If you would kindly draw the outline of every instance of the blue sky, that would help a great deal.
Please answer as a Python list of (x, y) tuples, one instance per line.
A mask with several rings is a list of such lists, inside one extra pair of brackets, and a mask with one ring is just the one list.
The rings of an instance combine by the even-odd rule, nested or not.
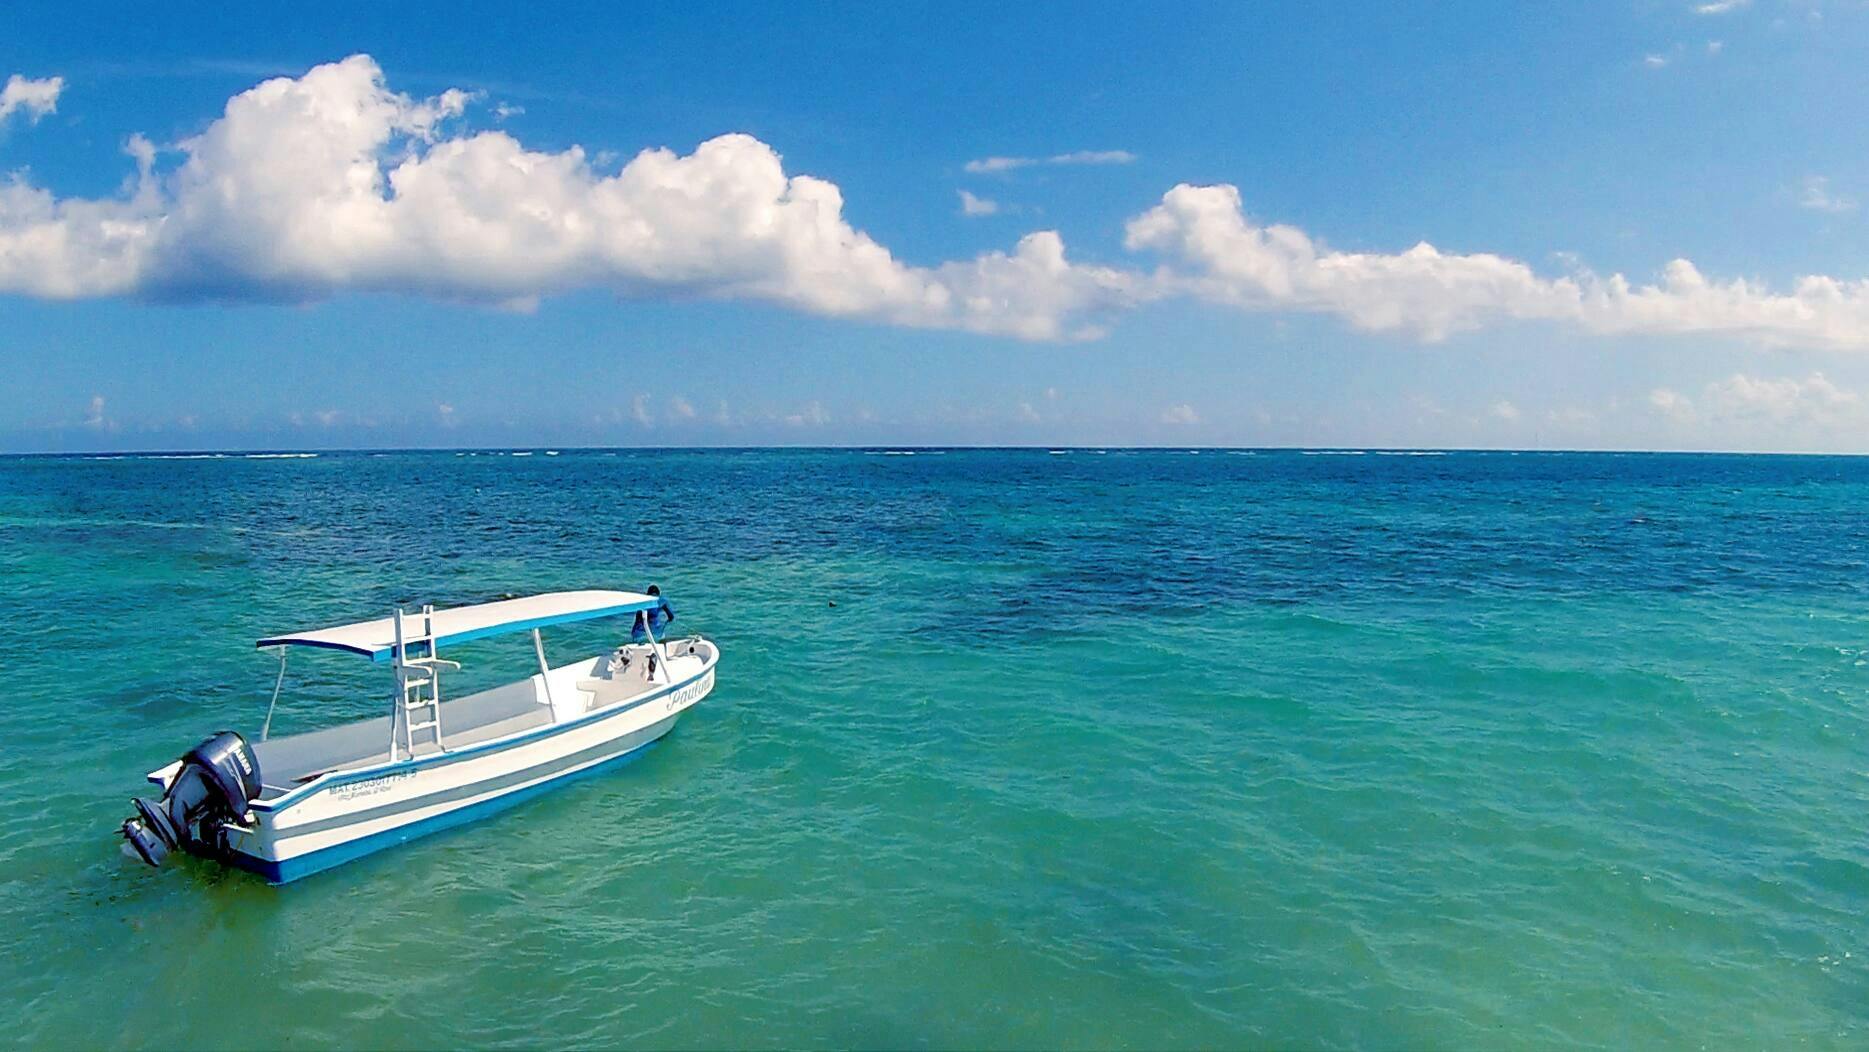
[(0, 206), (0, 449), (847, 443), (1350, 445), (1864, 450), (1869, 447), (1869, 124), (1854, 115), (1869, 94), (1869, 10), (1862, 4), (1713, 1), (1609, 5), (1171, 6), (950, 5), (593, 7), (544, 19), (508, 4), (410, 11), (328, 4), (315, 17), (178, 6), (153, 26), (110, 7), (12, 6), (1, 41), (0, 167), (11, 173)]

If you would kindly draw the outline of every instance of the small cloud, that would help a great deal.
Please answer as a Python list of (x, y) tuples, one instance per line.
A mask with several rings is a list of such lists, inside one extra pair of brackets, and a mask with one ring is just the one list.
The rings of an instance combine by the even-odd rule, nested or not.
[(1122, 150), (1110, 150), (1108, 151), (1078, 151), (1055, 155), (1047, 159), (1046, 163), (1056, 165), (1116, 165), (1133, 163), (1138, 158), (1134, 153)]
[(1693, 408), (1691, 400), (1678, 392), (1667, 388), (1657, 388), (1649, 394), (1649, 404), (1665, 418), (1677, 422), (1685, 422), (1693, 417)]
[(1858, 202), (1853, 198), (1831, 192), (1828, 177), (1813, 175), (1804, 180), (1798, 202), (1799, 206), (1806, 209), (1836, 214), (1852, 212), (1858, 208)]
[(1044, 396), (1047, 401), (1057, 401), (1060, 397), (1059, 390), (1055, 387), (1048, 387), (1044, 392)]
[(1760, 418), (1778, 421), (1810, 421), (1827, 427), (1857, 418), (1862, 399), (1859, 394), (1838, 387), (1821, 372), (1814, 372), (1804, 379), (1756, 377), (1741, 373), (1707, 385), (1703, 399), (1719, 415), (1730, 418)]
[(1170, 425), (1181, 426), (1199, 424), (1200, 418), (1198, 413), (1190, 404), (1179, 404), (1166, 408), (1161, 415), (1161, 422)]
[(493, 113), (496, 120), (502, 122), (512, 117), (522, 115), (526, 112), (523, 106), (516, 105), (500, 102), (493, 107)]
[(829, 423), (831, 418), (820, 402), (813, 401), (799, 411), (785, 416), (783, 420), (787, 425), (796, 427), (809, 426), (822, 426)]
[(723, 427), (729, 426), (734, 422), (727, 403), (723, 400), (718, 402), (716, 410), (712, 418), (714, 423)]
[(683, 397), (677, 396), (671, 399), (669, 412), (674, 418), (682, 420), (691, 420), (697, 415), (695, 407)]
[(1500, 400), (1492, 405), (1488, 411), (1490, 415), (1497, 419), (1507, 422), (1516, 422), (1521, 418), (1522, 414), (1518, 407), (1509, 400)]
[(1658, 415), (1675, 425), (1694, 425), (1721, 434), (1732, 434), (1734, 429), (1804, 427), (1852, 435), (1861, 434), (1869, 419), (1863, 394), (1837, 386), (1823, 372), (1813, 372), (1804, 377), (1768, 377), (1740, 373), (1708, 383), (1695, 398), (1665, 387), (1652, 391), (1647, 401)]
[(140, 177), (147, 180), (156, 160), (157, 149), (151, 141), (139, 133), (133, 133), (127, 140), (124, 147), (124, 153), (135, 161)]
[(968, 217), (978, 217), (992, 215), (1000, 211), (1000, 205), (995, 201), (977, 196), (964, 189), (957, 191), (961, 202), (961, 214)]
[(1595, 426), (1598, 420), (1598, 413), (1591, 409), (1578, 406), (1572, 406), (1547, 411), (1544, 418), (1548, 424), (1564, 429), (1577, 430)]
[(968, 161), (963, 167), (965, 172), (976, 174), (993, 174), (1033, 165), (1039, 163), (1036, 158), (1007, 157), (994, 156)]
[(16, 73), (9, 77), (0, 93), (0, 121), (17, 111), (24, 111), (30, 123), (36, 124), (40, 119), (55, 112), (58, 99), (64, 86), (63, 78), (57, 76), (41, 79), (28, 79)]
[(1123, 150), (1090, 151), (1086, 150), (1061, 153), (1045, 157), (994, 156), (968, 161), (962, 168), (970, 174), (996, 174), (1018, 169), (1040, 165), (1079, 166), (1128, 164), (1138, 159), (1136, 154)]
[(1040, 422), (1041, 416), (1030, 402), (1019, 402), (1017, 409), (1018, 418), (1021, 422), (1032, 423)]
[(1643, 62), (1648, 68), (1655, 69), (1662, 68), (1669, 64), (1669, 59), (1665, 56), (1660, 54), (1650, 53), (1644, 57)]
[(338, 409), (325, 409), (311, 412), (294, 411), (287, 413), (287, 421), (293, 428), (303, 428), (315, 424), (320, 427), (330, 428), (341, 422), (344, 414)]
[(631, 399), (630, 416), (633, 421), (643, 428), (652, 428), (656, 424), (648, 408), (649, 394), (637, 394)]
[(448, 403), (439, 403), (436, 407), (437, 417), (442, 427), (449, 428), (456, 426), (457, 422), (455, 414), (455, 407)]
[(1723, 51), (1724, 45), (1723, 41), (1714, 40), (1706, 42), (1706, 50), (1709, 56), (1717, 56)]
[(94, 395), (88, 405), (86, 414), (83, 421), (83, 426), (90, 429), (100, 431), (116, 431), (116, 423), (106, 415), (106, 399), (101, 395)]
[(1695, 14), (1703, 16), (1715, 16), (1727, 14), (1743, 9), (1749, 5), (1750, 0), (1710, 0), (1710, 2), (1698, 4), (1692, 9)]

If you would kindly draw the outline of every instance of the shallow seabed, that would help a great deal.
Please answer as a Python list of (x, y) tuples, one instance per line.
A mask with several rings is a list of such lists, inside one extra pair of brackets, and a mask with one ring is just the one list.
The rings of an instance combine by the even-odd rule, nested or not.
[[(1862, 1047), (1869, 1042), (1869, 717), (1869, 460), (1789, 457), (1114, 451), (565, 451), (324, 455), (301, 459), (0, 458), (0, 786), (0, 1006), (17, 1042), (48, 1047), (374, 1046), (1439, 1047)], [(504, 814), (280, 889), (194, 861), (157, 873), (120, 855), (114, 833), (143, 774), (218, 728), (258, 729), (276, 665), (250, 643), (270, 631), (383, 615), (396, 603), (459, 603), (557, 587), (641, 587), (655, 580), (725, 653), (716, 692), (645, 758)], [(276, 730), (380, 711), (389, 687), (380, 670), (337, 654), (299, 654)], [(458, 647), (464, 690), (524, 674), (530, 645), (520, 636)], [(608, 647), (618, 626), (593, 623), (549, 636), (555, 659)]]

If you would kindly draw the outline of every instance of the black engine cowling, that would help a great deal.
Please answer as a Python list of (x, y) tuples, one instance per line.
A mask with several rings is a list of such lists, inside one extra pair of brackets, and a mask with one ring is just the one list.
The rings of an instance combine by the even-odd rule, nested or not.
[(257, 758), (243, 736), (231, 731), (223, 731), (205, 740), (181, 758), (181, 766), (159, 801), (132, 799), (138, 815), (125, 821), (121, 834), (141, 858), (152, 866), (159, 866), (171, 851), (179, 847), (201, 851), (214, 847), (209, 834), (220, 821), (247, 821), (251, 814), (247, 805), (261, 794), (261, 778)]

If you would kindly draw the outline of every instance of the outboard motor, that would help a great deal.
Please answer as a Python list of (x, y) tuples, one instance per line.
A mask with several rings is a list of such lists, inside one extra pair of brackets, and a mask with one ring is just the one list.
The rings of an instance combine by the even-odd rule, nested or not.
[(261, 779), (257, 758), (241, 734), (225, 730), (209, 738), (181, 757), (181, 767), (170, 781), (161, 800), (153, 803), (140, 797), (132, 800), (139, 815), (124, 821), (122, 835), (139, 856), (151, 866), (159, 866), (170, 852), (178, 847), (202, 850), (214, 847), (210, 832), (220, 821), (250, 821), (249, 803), (261, 794)]

